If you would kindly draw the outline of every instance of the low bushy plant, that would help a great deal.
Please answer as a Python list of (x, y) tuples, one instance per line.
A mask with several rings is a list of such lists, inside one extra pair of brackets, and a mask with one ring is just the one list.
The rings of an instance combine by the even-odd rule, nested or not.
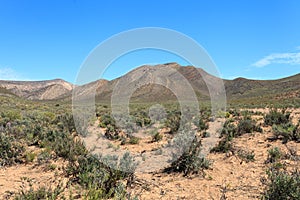
[(23, 152), (24, 152), (24, 146), (17, 142), (11, 137), (3, 133), (0, 133), (0, 166), (5, 166), (13, 164), (17, 162), (21, 162), (20, 158)]
[(267, 172), (268, 176), (269, 182), (265, 191), (262, 197), (263, 200), (299, 200), (300, 198), (300, 172), (296, 170), (290, 173), (286, 171), (274, 170), (270, 170)]
[(275, 109), (274, 109), (269, 112), (269, 113), (264, 116), (264, 121), (266, 125), (270, 125), (272, 126), (274, 124), (278, 125), (281, 124), (285, 124), (289, 122), (290, 117), (290, 113), (284, 109), (283, 108), (281, 112)]
[(242, 135), (246, 133), (251, 133), (255, 131), (259, 132), (263, 132), (262, 131), (261, 127), (256, 126), (255, 120), (254, 122), (253, 120), (249, 118), (245, 118), (241, 120), (240, 120), (237, 127), (237, 135)]
[(273, 147), (275, 148), (272, 148), (268, 150), (268, 154), (267, 163), (272, 163), (276, 162), (282, 157), (282, 153), (278, 147)]
[[(68, 165), (67, 170), (67, 174), (72, 177), (72, 181), (78, 183), (90, 192), (90, 196), (98, 197), (98, 199), (109, 198), (115, 197), (115, 196), (126, 193), (125, 187), (122, 186), (123, 189), (120, 191), (116, 190), (118, 189), (124, 180), (129, 184), (133, 181), (136, 164), (128, 152), (123, 155), (118, 164), (118, 157), (103, 157), (95, 155), (80, 156), (77, 162), (72, 162)], [(114, 168), (110, 167), (113, 166)]]
[(14, 198), (16, 200), (36, 200), (41, 199), (54, 200), (58, 199), (59, 195), (63, 192), (63, 188), (59, 185), (53, 189), (52, 188), (40, 187), (37, 189), (35, 189), (32, 187), (31, 186), (29, 190), (22, 189)]
[(239, 157), (240, 158), (244, 161), (248, 163), (248, 162), (252, 162), (255, 161), (255, 155), (253, 151), (239, 150), (237, 153), (237, 154)]
[(177, 133), (178, 129), (179, 131), (181, 120), (181, 112), (177, 111), (170, 111), (168, 115), (166, 120), (165, 121), (165, 126), (169, 128), (170, 128), (170, 133), (173, 134)]
[(196, 117), (193, 122), (195, 126), (196, 126), (199, 131), (207, 130), (208, 129), (208, 125), (204, 120), (204, 119), (200, 117)]
[(291, 141), (300, 142), (300, 133), (299, 124), (297, 125), (296, 126), (291, 123), (285, 123), (287, 124), (273, 125), (272, 127), (274, 134), (275, 139), (280, 139), (284, 142), (282, 143), (288, 143), (286, 142)]
[(157, 142), (162, 140), (163, 136), (163, 135), (158, 132), (156, 132), (152, 137), (152, 142)]
[(190, 145), (187, 149), (188, 150), (183, 151), (182, 155), (171, 163), (171, 166), (165, 169), (166, 172), (178, 172), (183, 173), (185, 177), (186, 176), (190, 174), (198, 173), (200, 169), (208, 169), (211, 163), (208, 160), (201, 156), (201, 141), (199, 141), (196, 136), (192, 141)]
[(133, 136), (131, 136), (129, 140), (129, 144), (138, 144), (140, 140), (140, 138)]

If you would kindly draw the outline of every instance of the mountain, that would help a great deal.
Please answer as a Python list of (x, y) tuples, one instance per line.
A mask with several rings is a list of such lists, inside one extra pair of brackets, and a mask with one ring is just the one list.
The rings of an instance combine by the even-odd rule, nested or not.
[[(156, 79), (162, 79), (157, 81), (178, 89), (180, 91), (185, 90), (181, 82), (185, 79), (187, 80), (193, 89), (199, 100), (210, 100), (210, 93), (219, 92), (224, 91), (219, 87), (223, 82), (226, 93), (227, 100), (246, 100), (250, 98), (260, 99), (264, 98), (268, 100), (275, 99), (287, 99), (296, 98), (300, 99), (300, 73), (293, 76), (275, 80), (252, 80), (243, 78), (239, 78), (232, 80), (221, 79), (206, 72), (202, 69), (191, 66), (181, 66), (176, 63), (167, 63), (167, 64), (151, 66), (147, 65), (142, 66), (129, 72), (123, 76), (114, 80), (107, 82), (106, 86), (102, 88), (100, 93), (100, 87), (96, 94), (96, 99), (99, 101), (109, 101), (112, 94), (115, 89), (118, 82), (121, 82), (125, 91), (132, 87), (137, 88), (131, 97), (131, 101), (158, 101), (175, 100), (176, 96), (168, 88), (155, 84), (147, 84), (141, 87), (136, 87), (146, 80), (149, 82), (155, 82)], [(177, 76), (171, 73), (159, 74), (164, 68), (169, 71), (170, 67), (180, 73), (185, 78), (180, 78), (176, 82)], [(126, 94), (127, 97), (130, 94)]]
[(0, 81), (0, 95), (12, 96), (16, 96), (32, 100), (43, 100), (72, 99), (72, 90), (78, 99), (92, 98), (95, 94), (96, 101), (105, 102), (110, 102), (112, 98), (134, 101), (138, 102), (143, 101), (149, 102), (175, 100), (181, 95), (187, 98), (192, 98), (190, 91), (194, 92), (199, 100), (209, 100), (212, 93), (216, 96), (221, 94), (226, 91), (227, 100), (236, 100), (253, 98), (280, 99), (295, 98), (300, 99), (300, 74), (276, 80), (252, 80), (243, 78), (239, 78), (232, 80), (224, 80), (209, 74), (202, 69), (191, 66), (181, 66), (176, 63), (168, 63), (154, 66), (146, 65), (139, 67), (116, 79), (110, 81), (101, 79), (84, 85), (76, 86), (63, 80), (59, 79), (44, 81)]
[(252, 80), (243, 78), (239, 78), (232, 80), (224, 80), (225, 87), (227, 95), (229, 99), (242, 98), (249, 98), (267, 96), (271, 96), (281, 98), (296, 97), (300, 98), (300, 73), (293, 76), (275, 80)]
[(0, 80), (0, 91), (0, 95), (12, 96), (16, 96), (31, 100), (50, 100), (59, 99), (65, 97), (66, 95), (70, 95), (73, 88), (72, 84), (60, 79), (54, 79), (56, 80), (36, 81), (4, 81)]
[(191, 86), (192, 92), (195, 92), (196, 96), (201, 99), (209, 99), (209, 88), (213, 91), (220, 91), (218, 84), (215, 84), (223, 80), (206, 73), (203, 69), (190, 66), (183, 67), (175, 63), (166, 63), (168, 64), (156, 65), (154, 66), (146, 65), (139, 67), (118, 78), (111, 81), (100, 80), (81, 86), (76, 86), (76, 94), (78, 98), (87, 98), (92, 96), (96, 89), (96, 101), (111, 101), (112, 95), (119, 98), (126, 97), (133, 101), (159, 101), (176, 100), (176, 93), (182, 94), (186, 93), (189, 96), (187, 89), (187, 83)]

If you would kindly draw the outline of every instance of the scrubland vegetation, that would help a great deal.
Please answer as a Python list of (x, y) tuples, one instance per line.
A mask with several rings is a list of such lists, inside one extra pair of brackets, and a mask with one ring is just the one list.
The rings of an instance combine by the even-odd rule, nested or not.
[[(15, 98), (1, 97), (0, 126), (0, 165), (3, 170), (12, 166), (29, 165), (36, 167), (42, 166), (45, 171), (58, 171), (68, 181), (50, 185), (37, 186), (24, 176), (23, 181), (30, 183), (28, 187), (21, 187), (19, 191), (13, 191), (1, 194), (3, 198), (12, 199), (123, 199), (140, 199), (139, 193), (134, 192), (139, 182), (135, 172), (137, 163), (130, 153), (126, 153), (121, 157), (98, 155), (92, 153), (85, 145), (81, 139), (83, 136), (76, 132), (70, 105), (65, 102), (31, 102)], [(104, 137), (111, 141), (126, 147), (138, 145), (144, 140), (131, 134), (136, 131), (141, 130), (148, 133), (151, 139), (149, 143), (158, 145), (169, 138), (173, 138), (177, 134), (182, 134), (182, 138), (175, 142), (181, 143), (183, 138), (190, 136), (181, 125), (193, 127), (188, 130), (193, 132), (190, 137), (191, 145), (183, 151), (181, 156), (171, 161), (169, 166), (158, 173), (180, 176), (185, 179), (196, 176), (213, 179), (206, 174), (214, 168), (213, 161), (201, 156), (202, 146), (202, 139), (211, 137), (208, 131), (209, 123), (223, 116), (226, 120), (220, 131), (220, 141), (211, 150), (211, 154), (223, 154), (227, 157), (236, 156), (243, 162), (250, 163), (256, 161), (256, 153), (247, 149), (241, 149), (235, 145), (235, 141), (243, 137), (247, 137), (253, 134), (268, 134), (264, 132), (269, 128), (272, 135), (267, 139), (270, 143), (279, 141), (284, 144), (291, 142), (300, 143), (300, 135), (299, 118), (297, 123), (293, 122), (289, 109), (272, 109), (268, 112), (250, 111), (246, 109), (229, 108), (227, 112), (211, 118), (210, 107), (201, 107), (199, 115), (191, 121), (186, 121), (182, 118), (181, 111), (177, 104), (166, 104), (161, 116), (149, 116), (147, 111), (152, 105), (135, 104), (130, 107), (131, 122), (135, 124), (128, 123), (125, 130), (117, 126), (115, 119), (110, 114), (110, 108), (106, 105), (97, 105), (95, 120), (98, 124), (98, 128), (104, 131)], [(300, 159), (297, 150), (292, 150), (282, 153), (279, 147), (270, 147), (267, 152), (268, 156), (264, 163), (265, 177), (261, 177), (264, 187), (260, 195), (260, 199), (300, 199), (300, 179), (299, 166), (295, 168), (289, 167), (287, 159), (297, 163)], [(221, 198), (226, 199), (226, 191), (224, 188)], [(253, 117), (259, 115), (260, 121)]]

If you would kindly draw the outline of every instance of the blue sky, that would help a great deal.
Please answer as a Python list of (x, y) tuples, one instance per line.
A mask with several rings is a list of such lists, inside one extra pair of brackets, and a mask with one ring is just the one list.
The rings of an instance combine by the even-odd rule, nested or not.
[[(240, 77), (260, 79), (273, 79), (300, 73), (300, 0), (240, 0), (196, 0), (192, 1), (160, 0), (143, 1), (139, 0), (118, 1), (114, 0), (107, 1), (101, 0), (96, 1), (88, 0), (0, 0), (0, 79), (37, 80), (61, 78), (74, 83), (80, 66), (91, 51), (100, 43), (111, 36), (130, 29), (145, 27), (162, 27), (176, 30), (192, 38), (205, 48), (216, 64), (222, 77), (229, 79)], [(119, 76), (140, 65), (150, 63), (178, 62), (185, 65), (185, 61), (170, 53), (154, 50), (146, 50), (126, 55), (117, 60), (101, 78), (111, 79)]]

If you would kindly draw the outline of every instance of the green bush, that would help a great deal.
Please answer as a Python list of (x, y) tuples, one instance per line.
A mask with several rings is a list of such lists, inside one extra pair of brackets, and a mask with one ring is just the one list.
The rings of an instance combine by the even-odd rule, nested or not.
[(115, 140), (120, 139), (120, 130), (115, 127), (116, 126), (111, 125), (107, 125), (106, 127), (105, 134), (104, 134), (107, 139), (111, 140)]
[(38, 164), (46, 163), (50, 161), (52, 158), (53, 160), (53, 157), (51, 153), (51, 150), (48, 148), (44, 150), (39, 153), (37, 157)]
[(211, 152), (228, 153), (226, 152), (233, 151), (232, 143), (231, 142), (234, 138), (242, 135), (248, 133), (255, 131), (261, 132), (262, 130), (260, 127), (256, 126), (255, 121), (245, 116), (244, 119), (240, 120), (237, 126), (234, 125), (232, 120), (226, 120), (224, 124), (220, 134), (222, 138), (219, 142), (218, 145), (211, 149)]
[(195, 137), (190, 145), (186, 151), (184, 151), (182, 155), (171, 163), (171, 166), (165, 169), (165, 172), (176, 172), (183, 173), (185, 177), (189, 174), (193, 174), (198, 173), (200, 169), (208, 169), (211, 163), (206, 159), (200, 155), (201, 151), (201, 142)]
[(291, 123), (285, 123), (287, 124), (273, 125), (272, 128), (274, 133), (275, 139), (282, 139), (283, 143), (288, 143), (286, 142), (291, 141), (300, 142), (300, 133), (299, 124), (297, 125), (296, 126)]
[(158, 132), (156, 132), (152, 137), (152, 142), (157, 142), (162, 140), (163, 136), (164, 135), (162, 135)]
[(278, 147), (273, 147), (275, 148), (272, 148), (268, 150), (268, 154), (267, 163), (274, 163), (278, 161), (282, 156), (282, 153)]
[[(68, 164), (67, 170), (67, 174), (72, 177), (72, 181), (78, 183), (90, 192), (89, 196), (93, 196), (99, 199), (110, 198), (126, 193), (126, 190), (123, 188), (120, 192), (120, 184), (125, 181), (129, 184), (133, 181), (136, 164), (133, 159), (129, 154), (130, 153), (125, 153), (118, 164), (118, 157), (101, 157), (94, 155), (80, 156), (77, 162), (72, 162)], [(116, 168), (111, 168), (110, 166), (114, 166)]]
[(152, 121), (151, 120), (147, 114), (146, 112), (142, 111), (138, 112), (133, 113), (135, 122), (137, 126), (142, 127), (146, 127), (150, 125), (151, 125)]
[(231, 120), (226, 120), (221, 131), (221, 134), (220, 135), (225, 137), (228, 138), (229, 142), (230, 141), (235, 137), (236, 137), (237, 133), (237, 128), (234, 124), (233, 125)]
[(131, 136), (129, 140), (129, 144), (138, 144), (140, 140), (140, 138), (133, 136)]
[(36, 154), (32, 152), (27, 152), (25, 156), (26, 162), (28, 163), (33, 162), (36, 157)]
[(219, 141), (219, 142), (217, 146), (213, 147), (210, 151), (211, 152), (223, 153), (227, 153), (231, 151), (233, 151), (233, 147), (231, 142), (232, 141), (228, 139), (230, 138), (225, 137), (223, 138)]
[(173, 134), (177, 133), (177, 132), (179, 129), (181, 121), (181, 112), (177, 111), (172, 111), (171, 113), (170, 111), (165, 122), (165, 126), (169, 128), (170, 128), (170, 133)]
[(61, 116), (59, 116), (57, 117), (61, 119), (59, 119), (60, 121), (61, 123), (62, 121), (64, 128), (64, 130), (66, 130), (70, 133), (74, 132), (75, 130), (76, 132), (76, 128), (75, 123), (73, 117), (73, 115), (69, 113), (67, 113)]
[(116, 127), (116, 123), (115, 120), (111, 115), (105, 114), (106, 115), (102, 115), (100, 118), (100, 121), (99, 126), (102, 128), (107, 128), (108, 125), (115, 127), (114, 128)]
[(41, 140), (42, 146), (45, 146), (49, 148), (55, 152), (56, 156), (58, 156), (70, 161), (73, 161), (77, 159), (75, 158), (81, 155), (87, 155), (87, 151), (83, 143), (79, 140), (75, 140), (74, 137), (69, 134), (64, 132), (54, 131), (50, 130), (52, 131), (48, 131), (43, 135), (41, 136)]
[(21, 162), (20, 158), (23, 152), (24, 152), (24, 148), (21, 144), (16, 142), (13, 138), (8, 136), (3, 133), (0, 133), (0, 166), (5, 166), (13, 164), (17, 162)]
[(278, 125), (281, 124), (285, 124), (289, 122), (290, 117), (290, 113), (286, 112), (287, 111), (283, 109), (281, 112), (280, 112), (276, 110), (272, 110), (267, 114), (264, 116), (264, 121), (266, 125), (270, 125), (272, 126), (274, 124)]
[(220, 134), (222, 138), (219, 142), (217, 146), (213, 147), (211, 150), (211, 152), (226, 153), (230, 151), (232, 151), (233, 147), (231, 142), (233, 138), (237, 136), (237, 129), (235, 125), (234, 124), (233, 125), (231, 120), (226, 120), (221, 131), (221, 134)]
[(194, 120), (194, 122), (193, 122), (195, 126), (196, 126), (199, 131), (206, 130), (208, 129), (208, 126), (206, 122), (200, 117), (196, 117)]
[(240, 158), (244, 161), (248, 163), (248, 162), (252, 162), (255, 161), (255, 155), (253, 151), (249, 152), (251, 151), (239, 150), (237, 153), (237, 154), (239, 157)]
[(256, 126), (255, 120), (254, 122), (252, 119), (248, 118), (244, 118), (244, 119), (239, 121), (237, 128), (237, 135), (242, 135), (246, 133), (251, 133), (255, 131), (260, 132), (262, 132), (262, 129), (260, 127)]
[(288, 200), (286, 199), (295, 200), (299, 200), (300, 198), (300, 175), (299, 171), (294, 171), (291, 173), (289, 173), (285, 171), (274, 170), (270, 170), (266, 173), (268, 174), (269, 182), (265, 191), (262, 198), (264, 200)]

